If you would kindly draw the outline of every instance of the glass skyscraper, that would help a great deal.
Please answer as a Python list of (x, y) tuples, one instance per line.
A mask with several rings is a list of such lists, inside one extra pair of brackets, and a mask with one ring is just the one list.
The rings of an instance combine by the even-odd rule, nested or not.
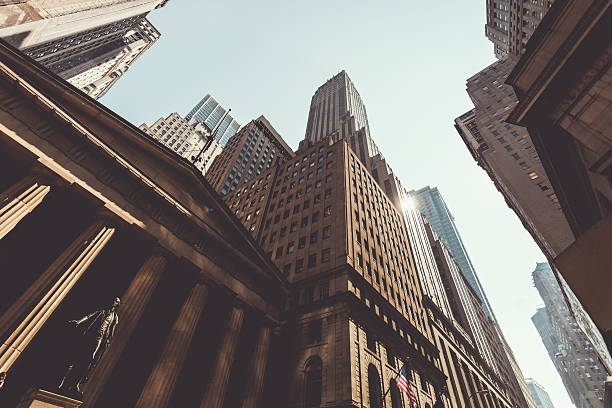
[(226, 144), (230, 137), (237, 133), (240, 127), (236, 120), (229, 114), (225, 115), (227, 111), (208, 93), (201, 101), (197, 103), (193, 109), (186, 115), (185, 119), (191, 123), (196, 122), (203, 123), (213, 132), (216, 126), (219, 126), (214, 139), (223, 147)]
[(532, 378), (527, 378), (526, 381), (528, 387), (535, 401), (538, 408), (555, 408), (548, 394), (544, 388)]
[(453, 257), (464, 275), (481, 300), (486, 314), (494, 320), (495, 318), (489, 303), (459, 234), (452, 215), (445, 203), (437, 187), (432, 188), (428, 186), (416, 191), (410, 191), (409, 194), (415, 205), (426, 218), (434, 230), (450, 251)]

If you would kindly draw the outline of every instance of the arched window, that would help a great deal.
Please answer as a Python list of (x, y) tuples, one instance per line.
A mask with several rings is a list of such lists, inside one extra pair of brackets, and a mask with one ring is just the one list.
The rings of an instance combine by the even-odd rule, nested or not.
[(380, 377), (376, 368), (373, 364), (370, 364), (368, 368), (368, 376), (369, 398), (369, 404), (370, 408), (382, 408), (382, 399), (381, 384)]
[(319, 407), (321, 403), (322, 389), (322, 360), (317, 356), (310, 358), (306, 364), (305, 371), (305, 378), (306, 382), (305, 387), (305, 404), (307, 408), (315, 407)]
[(389, 386), (391, 398), (392, 403), (391, 408), (402, 408), (402, 404), (400, 395), (398, 387), (396, 381), (392, 379), (390, 382)]

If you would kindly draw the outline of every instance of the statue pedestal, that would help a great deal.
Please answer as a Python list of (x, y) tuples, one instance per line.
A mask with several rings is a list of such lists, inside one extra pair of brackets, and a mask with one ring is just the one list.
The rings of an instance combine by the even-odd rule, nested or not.
[(73, 398), (40, 389), (32, 389), (26, 394), (22, 398), (17, 408), (77, 408), (81, 406), (82, 402)]

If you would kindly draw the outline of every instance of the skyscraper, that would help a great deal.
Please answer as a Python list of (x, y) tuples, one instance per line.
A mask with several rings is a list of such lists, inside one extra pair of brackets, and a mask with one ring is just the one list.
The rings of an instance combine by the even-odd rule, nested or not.
[[(521, 396), (522, 390), (510, 377), (515, 376), (497, 337), (496, 328), (480, 306), (481, 302), (456, 266), (467, 303), (456, 300), (457, 310), (451, 304), (420, 214), (414, 211), (407, 215), (402, 212), (399, 190), (400, 185), (382, 157), (366, 156), (366, 150), (350, 147), (350, 138), (330, 135), (316, 142), (304, 140), (293, 156), (277, 155), (271, 166), (262, 166), (261, 171), (245, 179), (244, 171), (261, 161), (251, 160), (256, 148), (260, 150), (266, 145), (260, 127), (253, 122), (239, 131), (228, 143), (210, 171), (211, 183), (223, 196), (227, 204), (292, 284), (295, 291), (287, 308), (296, 321), (286, 342), (294, 354), (286, 356), (296, 370), (280, 388), (279, 395), (288, 394), (291, 406), (382, 406), (382, 394), (389, 389), (385, 406), (400, 407), (402, 398), (392, 380), (395, 371), (409, 359), (409, 380), (420, 406), (433, 406), (439, 399), (447, 406), (504, 406), (530, 407)], [(466, 304), (473, 313), (473, 322), (486, 323), (485, 328), (476, 324), (478, 343), (472, 335), (472, 327), (457, 320)], [(361, 152), (371, 164), (360, 161)]]
[(130, 65), (156, 42), (161, 35), (145, 17), (152, 10), (163, 6), (168, 0), (129, 0), (123, 1), (105, 0), (25, 0), (4, 2), (0, 3), (0, 37), (28, 55), (93, 98), (100, 98), (126, 72)]
[(271, 168), (278, 159), (286, 160), (294, 156), (294, 153), (265, 117), (262, 115), (245, 126), (237, 133), (230, 137), (229, 141), (225, 146), (220, 154), (213, 163), (207, 177), (212, 186), (223, 195), (233, 192), (241, 184), (256, 178), (264, 172)]
[(482, 287), (454, 222), (454, 218), (444, 201), (437, 187), (432, 188), (428, 186), (418, 190), (409, 192), (409, 196), (413, 200), (415, 205), (427, 219), (436, 233), (450, 251), (455, 261), (475, 292), (476, 292), (482, 303), (483, 308), (489, 317), (495, 319), (492, 309)]
[(514, 90), (503, 83), (519, 58), (511, 56), (496, 62), (467, 80), (467, 92), (476, 107), (455, 120), (455, 127), (475, 160), (487, 173), (508, 204), (513, 209), (548, 259), (553, 259), (574, 241), (574, 236), (561, 210), (558, 199), (527, 129), (505, 122), (508, 115), (517, 102)]
[(150, 126), (143, 124), (138, 127), (155, 139), (162, 143), (167, 147), (191, 162), (193, 157), (198, 155), (203, 148), (205, 149), (201, 155), (201, 160), (194, 164), (204, 175), (211, 166), (215, 158), (221, 153), (222, 149), (216, 141), (212, 140), (207, 128), (197, 122), (194, 127), (177, 113), (172, 113), (168, 117), (159, 119)]
[(555, 0), (535, 1), (520, 0), (516, 1), (505, 0), (487, 1), (486, 6), (487, 21), (485, 27), (485, 35), (494, 43), (494, 53), (496, 58), (500, 59), (509, 54), (514, 55), (519, 55), (523, 53), (527, 42), (554, 1)]
[(316, 143), (325, 138), (329, 137), (333, 142), (344, 138), (352, 149), (360, 158), (362, 162), (369, 166), (369, 158), (379, 153), (378, 148), (371, 138), (367, 115), (365, 106), (356, 88), (344, 69), (317, 89), (311, 100), (304, 142)]
[(594, 408), (602, 407), (605, 380), (609, 373), (609, 368), (602, 362), (609, 361), (609, 356), (601, 356), (579, 326), (575, 318), (570, 312), (553, 271), (547, 263), (538, 263), (533, 273), (534, 283), (546, 307), (538, 309), (532, 320), (538, 331), (548, 353), (559, 374), (572, 401), (577, 407)]
[(185, 117), (186, 121), (204, 123), (212, 133), (218, 125), (216, 133), (215, 140), (223, 147), (232, 136), (239, 130), (240, 126), (227, 110), (220, 105), (209, 93), (201, 100), (195, 106)]
[(121, 20), (72, 35), (24, 49), (22, 51), (90, 96), (97, 99), (105, 94), (108, 90), (123, 74), (135, 60), (147, 50), (160, 38), (160, 34), (155, 27), (142, 15)]
[(110, 0), (21, 0), (19, 1), (5, 1), (0, 3), (0, 36), (10, 44), (19, 49), (29, 48), (44, 43), (57, 40), (132, 17), (145, 15), (154, 9), (164, 6), (169, 0), (126, 0), (122, 1)]
[(531, 378), (527, 378), (526, 381), (528, 387), (536, 403), (538, 408), (555, 408), (548, 394), (544, 388), (537, 382)]

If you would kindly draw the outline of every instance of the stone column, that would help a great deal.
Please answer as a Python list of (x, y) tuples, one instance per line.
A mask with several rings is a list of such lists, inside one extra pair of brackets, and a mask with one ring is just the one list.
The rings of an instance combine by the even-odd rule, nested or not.
[(34, 174), (30, 174), (0, 194), (0, 239), (7, 235), (24, 217), (35, 209), (40, 204), (51, 189), (51, 183), (38, 175)]
[(143, 313), (163, 274), (168, 262), (167, 255), (158, 247), (140, 268), (125, 293), (121, 296), (122, 304), (118, 311), (120, 323), (117, 327), (112, 340), (108, 348), (97, 365), (84, 389), (83, 407), (89, 407), (94, 406), (122, 353), (141, 318)]
[(192, 289), (187, 299), (184, 303), (175, 322), (172, 327), (163, 350), (144, 387), (135, 406), (137, 408), (164, 408), (168, 406), (183, 364), (186, 357), (201, 314), (206, 302), (208, 287), (202, 283), (197, 283)]
[(237, 344), (244, 317), (244, 310), (242, 305), (234, 305), (229, 316), (224, 336), (217, 354), (217, 358), (211, 374), (211, 380), (206, 390), (200, 406), (202, 408), (221, 408), (223, 404), (231, 370), (233, 363)]
[(114, 234), (115, 230), (108, 219), (99, 219), (84, 231), (0, 318), (0, 338), (4, 338), (8, 330), (17, 325), (0, 347), (0, 372), (7, 371), (27, 346), (42, 326), (56, 309)]
[(245, 394), (242, 405), (242, 408), (257, 408), (263, 390), (265, 373), (270, 342), (271, 329), (265, 321), (263, 326), (260, 330), (254, 352), (248, 368), (247, 380)]

